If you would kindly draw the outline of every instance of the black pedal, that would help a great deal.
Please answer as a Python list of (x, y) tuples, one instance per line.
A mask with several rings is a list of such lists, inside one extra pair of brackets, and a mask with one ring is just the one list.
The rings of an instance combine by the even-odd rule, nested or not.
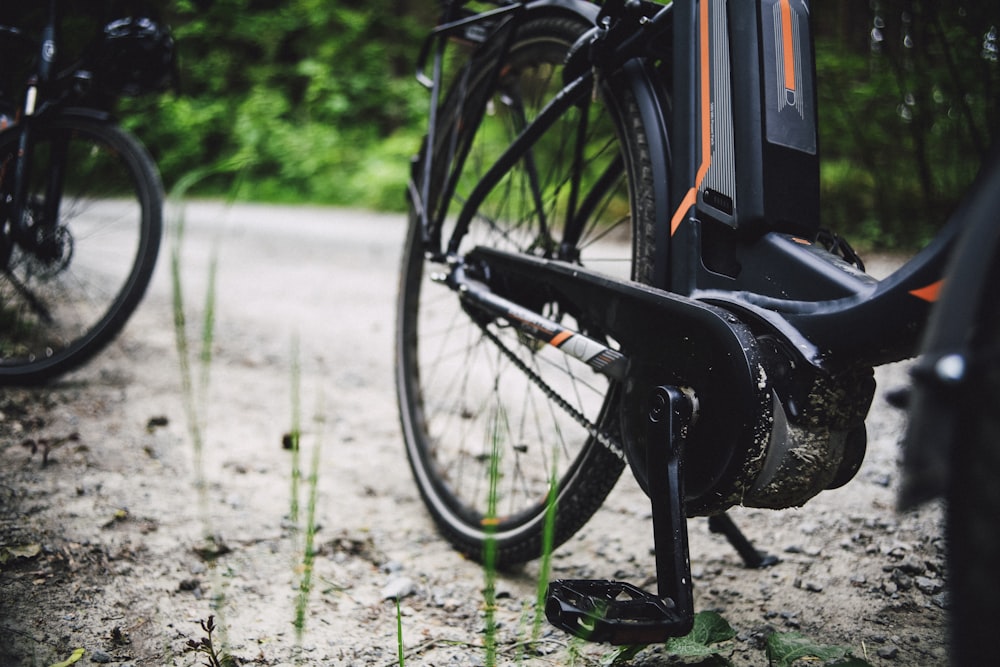
[(686, 634), (690, 628), (690, 618), (678, 612), (671, 599), (663, 599), (628, 583), (605, 580), (559, 580), (549, 583), (545, 611), (548, 621), (559, 629), (591, 642), (605, 642), (617, 645), (636, 645), (662, 643), (671, 637)]
[(659, 385), (652, 393), (648, 401), (646, 466), (650, 472), (649, 493), (651, 501), (657, 580), (657, 594), (652, 594), (628, 583), (605, 580), (557, 580), (549, 584), (545, 612), (548, 621), (561, 630), (588, 641), (625, 645), (663, 643), (671, 637), (683, 636), (692, 630), (694, 614), (681, 463), (683, 446), (693, 413), (692, 398), (676, 387)]

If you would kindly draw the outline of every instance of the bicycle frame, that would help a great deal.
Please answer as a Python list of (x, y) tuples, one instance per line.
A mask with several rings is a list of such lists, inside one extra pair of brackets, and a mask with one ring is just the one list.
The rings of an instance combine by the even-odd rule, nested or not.
[[(592, 62), (526, 129), (482, 181), (459, 214), (455, 238), (444, 248), (436, 235), (445, 212), (422, 212), (428, 252), (442, 259), (454, 250), (478, 204), (511, 165), (522, 158), (558, 115), (592, 89), (593, 69), (605, 77), (615, 74), (627, 80), (621, 85), (656, 85), (663, 97), (642, 97), (654, 163), (659, 221), (654, 287), (731, 309), (763, 326), (810, 342), (802, 357), (816, 367), (873, 366), (914, 356), (920, 333), (938, 293), (948, 256), (964, 225), (958, 215), (929, 246), (887, 279), (877, 281), (817, 244), (818, 200), (811, 195), (793, 203), (809, 220), (789, 219), (789, 204), (777, 195), (758, 199), (748, 215), (706, 184), (719, 152), (730, 151), (737, 157), (728, 164), (730, 180), (752, 192), (768, 181), (782, 181), (780, 192), (815, 190), (819, 172), (801, 164), (808, 161), (800, 156), (785, 164), (792, 149), (771, 142), (757, 130), (755, 136), (732, 139), (742, 145), (725, 147), (710, 139), (719, 133), (708, 107), (716, 102), (707, 95), (713, 80), (730, 81), (728, 67), (716, 73), (717, 61), (708, 56), (717, 48), (727, 54), (730, 45), (715, 46), (714, 40), (725, 40), (727, 15), (709, 12), (710, 5), (723, 7), (721, 0), (705, 0), (695, 12), (695, 2), (678, 0), (639, 21), (617, 16), (602, 45), (600, 52), (592, 48)], [(750, 62), (753, 72), (741, 71), (731, 79), (755, 86), (760, 78), (755, 54), (760, 50), (756, 36), (733, 29), (743, 40), (731, 46), (742, 51), (733, 61)], [(672, 38), (673, 84), (650, 70), (650, 54), (661, 55), (658, 39)], [(499, 13), (511, 14), (519, 5), (441, 26), (435, 36), (449, 34)], [(806, 83), (812, 81), (811, 44), (802, 44), (798, 66)], [(747, 96), (717, 85), (714, 94), (743, 99)], [(782, 154), (765, 164), (764, 154), (778, 150)], [(742, 109), (734, 118), (753, 116), (753, 109)], [(768, 175), (767, 167), (776, 165), (780, 174)], [(665, 109), (663, 99), (673, 99), (672, 109)], [(789, 0), (764, 4), (787, 6)], [(439, 156), (425, 153), (427, 163)], [(815, 152), (815, 126), (811, 151)], [(759, 16), (749, 18), (759, 26)]]
[[(623, 385), (621, 406), (626, 455), (637, 479), (652, 499), (660, 600), (670, 597), (677, 607), (648, 613), (625, 610), (633, 602), (649, 610), (657, 599), (609, 582), (571, 582), (553, 590), (550, 621), (572, 633), (620, 595), (633, 597), (615, 612), (644, 624), (653, 641), (688, 628), (691, 613), (684, 517), (722, 512), (737, 503), (758, 507), (790, 507), (852, 478), (864, 454), (864, 421), (874, 389), (871, 367), (914, 356), (956, 242), (969, 226), (968, 210), (959, 210), (929, 246), (888, 278), (878, 281), (819, 243), (818, 155), (812, 50), (807, 0), (762, 0), (754, 4), (709, 0), (678, 0), (667, 6), (612, 0), (603, 4), (596, 27), (571, 49), (563, 87), (484, 174), (456, 211), (441, 210), (427, 199), (433, 177), (445, 177), (445, 203), (464, 160), (461, 147), (450, 146), (448, 155), (434, 155), (435, 141), (430, 136), (410, 190), (427, 257), (451, 268), (446, 282), (466, 304), (489, 317), (503, 319), (544, 343), (555, 345)], [(572, 254), (548, 244), (542, 257), (478, 246), (460, 256), (459, 246), (481, 204), (514, 164), (531, 162), (532, 147), (566, 110), (585, 101), (597, 85), (612, 102), (623, 89), (631, 92), (643, 122), (652, 178), (656, 243), (651, 285), (609, 278), (580, 265)], [(811, 478), (807, 495), (766, 495), (757, 472), (747, 474), (748, 462), (770, 457), (775, 424), (786, 419), (801, 426), (821, 413), (844, 439), (834, 469)], [(506, 16), (496, 34), (471, 64), (497, 71), (508, 40), (502, 36), (532, 4), (515, 4), (494, 12), (448, 20), (434, 36), (441, 37)], [(536, 292), (619, 343), (621, 351), (537, 314), (502, 295)], [(592, 198), (574, 192), (565, 222), (568, 235), (586, 216)], [(637, 627), (610, 622), (597, 636), (628, 643)], [(675, 389), (692, 386), (697, 394), (699, 424), (687, 435), (693, 399)], [(442, 43), (430, 87), (437, 107)], [(779, 485), (797, 476), (794, 467), (785, 480), (771, 471), (764, 485)], [(484, 106), (472, 100), (469, 123), (478, 123)], [(454, 214), (452, 237), (442, 238), (444, 218)], [(972, 199), (981, 200), (988, 180), (980, 179)], [(732, 526), (726, 534), (736, 544), (740, 536)], [(537, 229), (543, 235), (547, 224), (540, 214)], [(687, 437), (696, 440), (682, 455)]]
[(45, 208), (39, 220), (31, 221), (29, 213), (29, 204), (27, 200), (28, 178), (34, 153), (33, 124), (36, 116), (50, 110), (48, 90), (55, 77), (54, 69), (58, 46), (58, 21), (57, 0), (49, 0), (47, 19), (38, 44), (37, 66), (27, 83), (18, 121), (19, 131), (18, 157), (14, 166), (13, 191), (11, 195), (10, 213), (12, 237), (21, 245), (44, 256), (46, 243), (52, 242), (52, 232), (57, 226), (66, 165), (65, 145), (53, 145), (58, 154), (52, 155), (47, 173)]

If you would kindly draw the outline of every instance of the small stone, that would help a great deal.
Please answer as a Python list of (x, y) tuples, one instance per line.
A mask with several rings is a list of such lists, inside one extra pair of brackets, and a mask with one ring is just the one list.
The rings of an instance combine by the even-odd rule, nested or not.
[(897, 656), (899, 652), (899, 648), (892, 644), (891, 644), (878, 648), (877, 653), (878, 657), (885, 659), (893, 659)]
[(901, 571), (902, 570), (897, 569), (893, 571), (891, 577), (893, 582), (897, 585), (899, 590), (909, 590), (913, 584), (913, 578)]
[(113, 658), (108, 654), (96, 648), (91, 654), (89, 658), (91, 662), (104, 664), (112, 662)]
[(403, 568), (403, 564), (397, 561), (389, 561), (381, 566), (382, 571), (388, 574), (394, 574), (400, 572)]
[(938, 579), (920, 576), (916, 576), (915, 581), (916, 587), (922, 592), (928, 595), (933, 595), (938, 593), (942, 590), (943, 586), (942, 582)]
[(905, 558), (895, 566), (895, 567), (909, 575), (922, 575), (926, 570), (924, 564), (912, 558)]
[(180, 582), (178, 586), (178, 590), (187, 592), (194, 591), (200, 587), (200, 581), (196, 578), (192, 578), (188, 579), (185, 579)]
[(822, 592), (824, 588), (822, 584), (816, 581), (811, 580), (804, 583), (804, 589), (811, 592)]
[(411, 578), (403, 576), (391, 578), (382, 589), (381, 593), (383, 599), (391, 599), (400, 600), (415, 593), (415, 584)]

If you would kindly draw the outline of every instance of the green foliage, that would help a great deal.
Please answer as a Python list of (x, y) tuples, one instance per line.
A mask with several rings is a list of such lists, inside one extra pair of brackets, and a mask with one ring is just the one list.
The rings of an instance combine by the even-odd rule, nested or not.
[(801, 659), (804, 664), (814, 664), (818, 660), (830, 667), (871, 667), (868, 662), (852, 655), (850, 649), (844, 647), (827, 645), (818, 645), (800, 633), (774, 633), (768, 637), (766, 647), (768, 663), (771, 667), (790, 667)]
[(718, 644), (733, 638), (737, 635), (728, 622), (715, 612), (705, 611), (696, 614), (691, 632), (682, 637), (671, 638), (667, 643), (666, 648), (670, 653), (684, 657), (701, 657), (716, 654), (719, 650)]
[[(247, 165), (246, 184), (240, 198), (277, 201), (301, 201), (403, 209), (409, 157), (418, 148), (426, 95), (412, 77), (412, 60), (427, 22), (403, 3), (380, 0), (365, 2), (329, 2), (318, 0), (217, 0), (206, 12), (192, 10), (186, 2), (178, 2), (170, 19), (177, 40), (181, 67), (181, 94), (154, 99), (124, 100), (121, 108), (130, 128), (149, 145), (169, 186), (192, 169), (234, 159)], [(218, 186), (209, 180), (201, 183), (198, 192), (216, 195)]]
[[(413, 68), (422, 40), (434, 22), (436, 4), (406, 0), (216, 0), (206, 11), (196, 9), (190, 0), (162, 0), (179, 45), (182, 94), (122, 101), (127, 124), (152, 148), (169, 186), (194, 169), (236, 160), (247, 166), (242, 199), (302, 201), (398, 210), (404, 208), (410, 156), (417, 151), (426, 121), (427, 93), (414, 81)], [(930, 0), (880, 0), (870, 3), (812, 3), (818, 72), (823, 224), (863, 245), (889, 247), (921, 245), (939, 228), (974, 175), (1000, 125), (1000, 64), (997, 51), (1000, 5), (992, 0), (941, 3)], [(225, 183), (205, 178), (194, 193), (225, 193)]]
[(940, 228), (977, 171), (989, 145), (996, 141), (1000, 107), (997, 96), (1000, 85), (996, 30), (1000, 27), (1000, 7), (991, 2), (940, 3), (929, 0), (881, 0), (875, 3), (814, 3), (822, 165), (822, 189), (824, 224), (853, 239), (888, 247), (921, 245)]

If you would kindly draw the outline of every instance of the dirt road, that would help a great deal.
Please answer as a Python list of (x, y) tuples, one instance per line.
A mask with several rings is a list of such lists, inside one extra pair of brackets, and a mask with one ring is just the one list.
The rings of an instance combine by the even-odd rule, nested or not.
[[(349, 211), (199, 204), (188, 207), (182, 262), (189, 335), (197, 347), (212, 248), (218, 255), (213, 354), (204, 383), (196, 360), (192, 371), (203, 446), (199, 455), (184, 406), (180, 365), (173, 332), (168, 245), (163, 250), (151, 292), (117, 344), (89, 366), (44, 390), (3, 390), (0, 399), (0, 665), (53, 665), (85, 648), (80, 664), (196, 665), (200, 656), (185, 652), (186, 643), (204, 637), (199, 621), (216, 616), (215, 644), (249, 665), (397, 665), (397, 613), (387, 595), (402, 593), (401, 623), (408, 664), (483, 665), (483, 573), (437, 538), (411, 481), (400, 441), (392, 382), (392, 327), (397, 263), (404, 219)], [(902, 516), (893, 511), (901, 418), (879, 401), (869, 422), (870, 453), (856, 480), (794, 512), (736, 511), (733, 516), (759, 545), (782, 559), (764, 573), (745, 570), (733, 550), (701, 520), (690, 522), (697, 608), (718, 610), (738, 633), (721, 651), (735, 665), (766, 665), (764, 641), (771, 632), (800, 632), (819, 644), (843, 645), (873, 665), (930, 665), (943, 663), (943, 548), (937, 507)], [(626, 474), (596, 519), (555, 555), (555, 577), (618, 577), (644, 585), (653, 571), (648, 503)], [(538, 649), (526, 654), (522, 642), (531, 633), (526, 611), (535, 594), (537, 565), (530, 564), (499, 579), (499, 664), (600, 664), (612, 651), (606, 646), (581, 646), (546, 628)], [(309, 523), (315, 525), (316, 556), (306, 597), (302, 593)], [(660, 647), (639, 652), (632, 665), (677, 665)], [(285, 441), (298, 411), (304, 435), (297, 465)], [(880, 369), (882, 388), (905, 382), (903, 368)]]

